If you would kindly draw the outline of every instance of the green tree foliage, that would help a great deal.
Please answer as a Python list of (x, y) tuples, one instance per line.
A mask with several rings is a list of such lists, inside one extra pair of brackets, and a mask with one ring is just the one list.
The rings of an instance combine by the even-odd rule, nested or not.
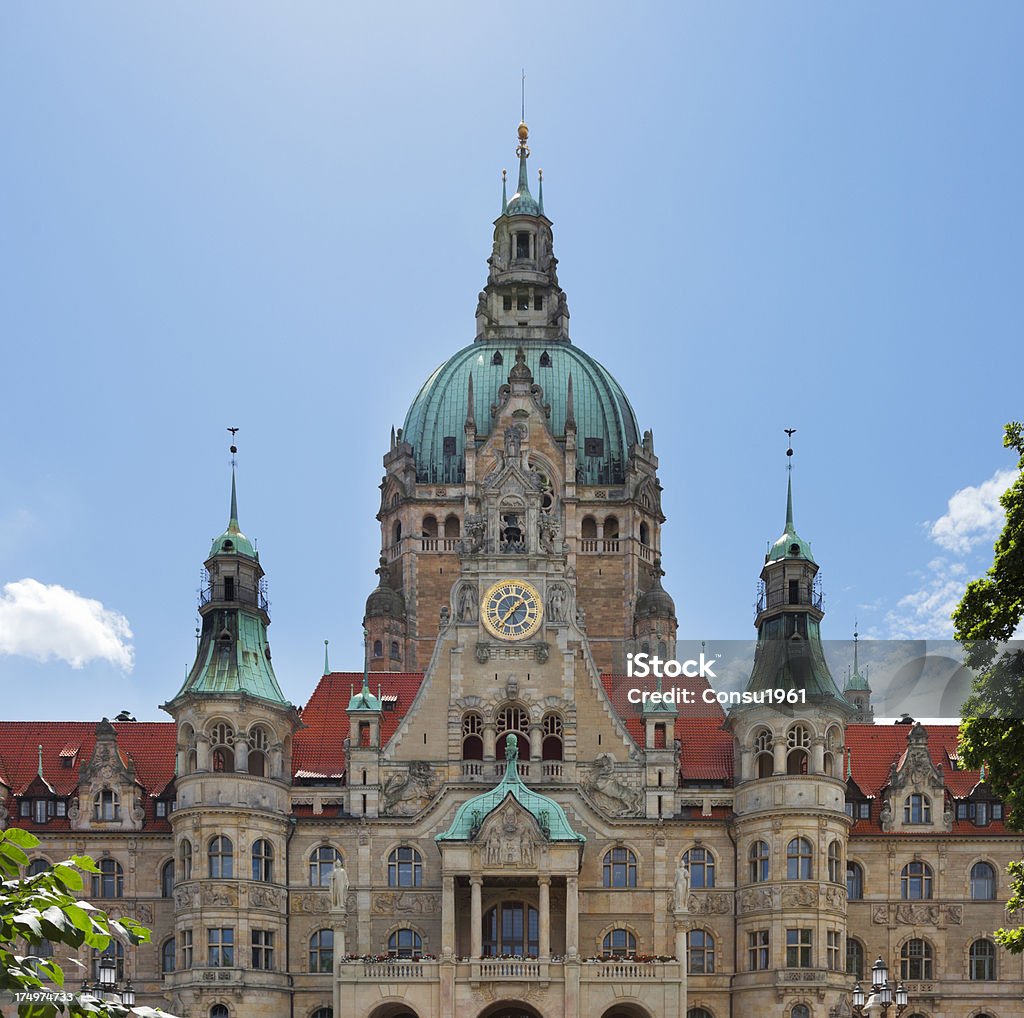
[[(1007, 425), (1003, 444), (1019, 453), (1018, 476), (1000, 499), (1006, 514), (1006, 524), (995, 545), (994, 561), (986, 576), (969, 584), (953, 616), (956, 638), (964, 647), (965, 661), (977, 675), (971, 696), (964, 706), (960, 737), (960, 754), (968, 767), (986, 766), (986, 780), (990, 788), (1004, 801), (1008, 826), (1024, 831), (1024, 650), (1006, 645), (1024, 618), (1024, 425), (1015, 422)], [(1009, 910), (1024, 908), (1024, 862), (1010, 864), (1011, 890)], [(1024, 927), (996, 930), (995, 939), (1014, 953), (1024, 953)]]
[[(77, 896), (83, 887), (82, 872), (99, 873), (94, 861), (85, 856), (75, 856), (38, 875), (21, 877), (21, 869), (29, 863), (25, 850), (34, 848), (40, 843), (33, 834), (13, 827), (0, 835), (0, 1001), (10, 999), (9, 995), (37, 991), (64, 991), (66, 977), (54, 958), (31, 953), (46, 942), (77, 949), (83, 945), (103, 951), (114, 938), (132, 946), (149, 941), (149, 930), (130, 919), (115, 920)], [(161, 1011), (141, 1006), (129, 1008), (80, 993), (69, 985), (65, 994), (73, 999), (5, 1005), (0, 1014), (8, 1014), (7, 1006), (17, 1006), (18, 1018), (55, 1018), (60, 1015), (116, 1018), (133, 1015), (149, 1018), (169, 1018)]]

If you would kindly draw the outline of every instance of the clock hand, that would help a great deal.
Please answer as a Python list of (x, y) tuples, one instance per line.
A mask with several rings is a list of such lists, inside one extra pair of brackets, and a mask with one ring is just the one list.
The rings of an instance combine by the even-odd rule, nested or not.
[(504, 617), (500, 618), (500, 622), (503, 626), (508, 620), (519, 608), (525, 604), (525, 600), (519, 600), (509, 611)]

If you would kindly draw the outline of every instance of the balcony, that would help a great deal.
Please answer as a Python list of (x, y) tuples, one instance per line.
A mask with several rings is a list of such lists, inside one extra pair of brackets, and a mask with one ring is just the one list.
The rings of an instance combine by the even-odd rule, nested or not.
[(258, 607), (269, 614), (270, 606), (265, 586), (261, 584), (259, 588), (235, 584), (230, 597), (225, 596), (223, 584), (217, 592), (209, 585), (200, 590), (198, 598), (198, 604), (200, 608), (211, 602), (218, 593), (224, 598), (225, 602)]
[(482, 980), (532, 980), (547, 979), (548, 963), (543, 963), (538, 960), (520, 959), (483, 959), (471, 963), (472, 972), (471, 978)]
[(580, 540), (580, 552), (588, 554), (617, 553), (620, 549), (620, 542), (618, 538), (598, 539), (589, 538)]
[(450, 553), (457, 552), (461, 543), (459, 538), (422, 537), (421, 540), (421, 551), (426, 552), (433, 552)]
[(484, 766), (481, 761), (462, 761), (461, 766), (461, 773), (463, 778), (478, 778), (483, 776), (483, 770)]
[(342, 979), (354, 978), (381, 982), (438, 980), (438, 962), (407, 959), (389, 959), (378, 961), (368, 961), (356, 960), (339, 962), (339, 974)]
[(679, 963), (674, 961), (666, 962), (642, 962), (624, 959), (611, 961), (586, 962), (581, 969), (581, 981), (609, 981), (624, 982), (637, 981), (652, 982), (680, 980), (682, 977)]

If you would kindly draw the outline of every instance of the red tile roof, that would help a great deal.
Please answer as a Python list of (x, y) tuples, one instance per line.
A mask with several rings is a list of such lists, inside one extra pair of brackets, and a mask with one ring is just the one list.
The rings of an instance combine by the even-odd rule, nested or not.
[[(293, 771), (330, 778), (339, 778), (345, 771), (344, 741), (349, 735), (350, 728), (347, 707), (353, 693), (362, 687), (362, 673), (335, 672), (323, 676), (300, 715), (305, 727), (296, 734), (293, 749)], [(407, 713), (423, 681), (423, 673), (374, 672), (371, 676), (371, 689), (375, 694), (379, 685), (383, 694), (397, 697), (394, 709), (382, 711), (382, 743), (386, 744), (394, 734)]]

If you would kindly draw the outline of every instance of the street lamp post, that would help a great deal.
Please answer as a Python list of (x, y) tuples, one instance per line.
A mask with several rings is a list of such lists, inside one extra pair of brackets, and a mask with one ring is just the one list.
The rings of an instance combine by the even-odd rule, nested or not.
[(92, 994), (103, 1000), (119, 1003), (130, 1008), (135, 1006), (136, 1000), (136, 995), (130, 979), (126, 980), (125, 986), (121, 988), (117, 982), (117, 972), (115, 959), (108, 955), (102, 955), (99, 961), (97, 973), (99, 979), (91, 986), (87, 980), (83, 980), (81, 988), (82, 994)]
[(889, 980), (888, 968), (881, 955), (873, 965), (871, 976), (872, 980), (871, 991), (867, 996), (859, 982), (855, 984), (852, 990), (853, 1013), (860, 1018), (879, 1018), (879, 1015), (887, 1015), (890, 1007), (896, 1005), (896, 1018), (900, 1016), (908, 1004), (908, 994), (902, 983), (892, 986)]

